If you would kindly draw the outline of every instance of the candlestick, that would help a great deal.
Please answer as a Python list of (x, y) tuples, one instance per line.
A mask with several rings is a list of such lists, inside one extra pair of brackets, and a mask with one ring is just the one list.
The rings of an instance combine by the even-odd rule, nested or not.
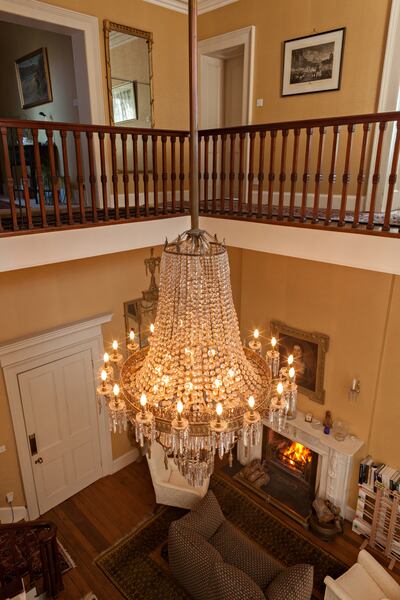
[(275, 378), (278, 377), (279, 372), (279, 368), (280, 358), (279, 351), (275, 349), (277, 345), (277, 341), (275, 337), (272, 337), (271, 342), (271, 350), (268, 350), (266, 354), (266, 360), (270, 373), (271, 377)]
[(253, 337), (249, 342), (248, 346), (249, 344), (250, 349), (259, 354), (261, 354), (262, 345), (259, 339), (260, 333), (258, 329), (255, 329), (253, 333)]

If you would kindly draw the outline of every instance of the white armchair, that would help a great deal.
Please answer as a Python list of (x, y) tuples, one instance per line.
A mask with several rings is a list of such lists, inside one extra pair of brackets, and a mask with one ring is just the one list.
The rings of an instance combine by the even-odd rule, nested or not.
[(156, 503), (190, 509), (207, 493), (209, 482), (209, 477), (202, 487), (192, 487), (181, 474), (172, 459), (168, 459), (168, 469), (165, 468), (164, 459), (164, 452), (162, 446), (156, 442), (151, 446), (151, 458), (147, 457), (150, 472), (156, 496)]
[(325, 600), (400, 600), (400, 587), (397, 583), (377, 561), (365, 550), (361, 550), (358, 556), (357, 563), (355, 564), (339, 578), (335, 580), (328, 576), (324, 580), (326, 585)]

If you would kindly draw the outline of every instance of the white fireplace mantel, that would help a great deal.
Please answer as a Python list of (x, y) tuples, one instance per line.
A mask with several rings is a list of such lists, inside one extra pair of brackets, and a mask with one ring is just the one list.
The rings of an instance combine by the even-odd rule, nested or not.
[[(306, 422), (304, 413), (298, 412), (295, 419), (287, 420), (283, 430), (279, 430), (267, 419), (263, 421), (264, 425), (280, 433), (293, 441), (298, 442), (317, 453), (319, 456), (316, 487), (316, 496), (329, 500), (339, 507), (343, 517), (351, 518), (347, 506), (348, 492), (354, 457), (360, 450), (365, 442), (354, 436), (349, 436), (343, 441), (336, 440), (332, 433), (326, 435), (322, 429), (314, 429), (310, 423)], [(238, 445), (238, 458), (241, 463), (245, 464), (256, 458), (262, 458), (262, 441), (246, 455), (243, 446)]]

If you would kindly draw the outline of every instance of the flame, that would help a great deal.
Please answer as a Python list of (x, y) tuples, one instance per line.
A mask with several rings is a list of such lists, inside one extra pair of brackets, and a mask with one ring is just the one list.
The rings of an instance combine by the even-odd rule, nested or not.
[(311, 462), (312, 458), (312, 454), (310, 450), (301, 444), (294, 441), (289, 447), (287, 447), (283, 453), (283, 455), (288, 461), (288, 462), (294, 466), (299, 463), (307, 464)]

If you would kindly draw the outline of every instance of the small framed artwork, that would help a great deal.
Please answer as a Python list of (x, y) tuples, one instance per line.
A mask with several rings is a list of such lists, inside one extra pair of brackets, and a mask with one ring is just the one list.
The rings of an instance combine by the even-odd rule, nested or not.
[(278, 341), (278, 347), (280, 355), (280, 361), (281, 365), (286, 366), (288, 355), (292, 354), (294, 358), (294, 366), (296, 373), (296, 382), (299, 387), (300, 392), (316, 402), (323, 404), (325, 399), (324, 382), (325, 356), (329, 346), (329, 337), (324, 334), (316, 332), (308, 332), (293, 328), (279, 321), (271, 321), (271, 335), (275, 336)]
[(26, 109), (53, 101), (50, 74), (48, 61), (47, 48), (41, 48), (33, 52), (22, 57), (15, 62), (17, 81), (22, 109)]
[(282, 96), (329, 91), (340, 89), (342, 62), (345, 32), (345, 28), (343, 28), (290, 40), (284, 42), (282, 80)]

